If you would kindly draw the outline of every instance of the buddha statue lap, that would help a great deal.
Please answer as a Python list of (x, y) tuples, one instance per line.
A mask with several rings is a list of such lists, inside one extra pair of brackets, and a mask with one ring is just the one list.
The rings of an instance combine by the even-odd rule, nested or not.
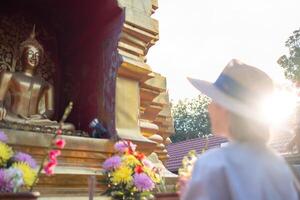
[[(0, 75), (0, 121), (3, 121), (7, 123), (11, 123), (24, 124), (32, 126), (36, 126), (54, 128), (58, 128), (60, 123), (50, 120), (54, 113), (54, 89), (52, 85), (44, 80), (39, 76), (35, 74), (36, 70), (39, 65), (44, 52), (42, 45), (35, 39), (35, 33), (33, 28), (33, 31), (28, 39), (21, 43), (20, 48), (20, 58), (22, 70), (21, 72), (11, 72), (3, 71)], [(63, 125), (63, 129), (68, 130), (75, 130), (74, 125), (67, 123)], [(8, 96), (11, 101), (8, 103), (4, 103)], [(40, 112), (39, 105), (43, 105), (43, 112)]]

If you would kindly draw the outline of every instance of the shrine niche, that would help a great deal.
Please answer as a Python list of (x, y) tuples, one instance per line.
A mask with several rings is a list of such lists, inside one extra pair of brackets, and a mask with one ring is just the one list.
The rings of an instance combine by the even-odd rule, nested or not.
[[(30, 18), (23, 14), (7, 15), (2, 14), (0, 22), (0, 69), (1, 75), (0, 96), (1, 106), (0, 110), (1, 126), (7, 128), (11, 128), (21, 130), (50, 132), (59, 127), (58, 122), (51, 121), (54, 114), (55, 91), (53, 83), (57, 82), (58, 76), (55, 77), (56, 68), (55, 64), (49, 55), (49, 50), (45, 50), (41, 44), (35, 38), (37, 33), (47, 48), (51, 50), (55, 56), (56, 48), (52, 44), (52, 50), (47, 44), (47, 42), (55, 45), (56, 41), (54, 36), (51, 37), (47, 30), (41, 26), (37, 32)], [(75, 130), (72, 124), (68, 130)], [(29, 94), (30, 99), (27, 98)], [(26, 58), (24, 57), (26, 52)]]
[(72, 124), (68, 123), (60, 125), (57, 121), (51, 120), (55, 112), (54, 103), (55, 91), (53, 85), (45, 80), (43, 77), (38, 75), (37, 72), (43, 60), (45, 52), (43, 47), (36, 39), (35, 25), (34, 24), (32, 31), (27, 39), (21, 42), (19, 46), (19, 50), (17, 51), (16, 60), (18, 60), (18, 71), (6, 70), (2, 71), (0, 77), (0, 100), (1, 104), (0, 111), (0, 121), (9, 128), (14, 126), (18, 129), (24, 129), (26, 130), (24, 126), (28, 126), (33, 130), (44, 132), (49, 130), (53, 132), (61, 127), (63, 131), (69, 131), (72, 133), (76, 129)]
[[(108, 8), (92, 7), (97, 1), (82, 7), (80, 2), (66, 1), (45, 1), (42, 6), (37, 0), (31, 0), (26, 2), (10, 1), (1, 1), (0, 14), (0, 72), (4, 71), (13, 73), (22, 71), (19, 56), (19, 46), (28, 36), (31, 32), (34, 24), (36, 27), (36, 38), (44, 48), (44, 55), (35, 74), (53, 86), (54, 90), (54, 111), (52, 120), (57, 121), (62, 115), (63, 111), (70, 101), (74, 102), (74, 108), (68, 120), (76, 127), (76, 131), (66, 131), (65, 134), (72, 135), (88, 136), (89, 128), (89, 124), (94, 118), (98, 118), (110, 132), (110, 135), (104, 135), (101, 137), (109, 137), (115, 134), (114, 121), (114, 91), (117, 68), (120, 64), (121, 60), (116, 48), (123, 20), (122, 13), (116, 2), (102, 2), (102, 6), (107, 4)], [(53, 132), (52, 126), (39, 125), (31, 126), (31, 124), (9, 124), (0, 122), (2, 127), (28, 131), (47, 132)], [(114, 11), (109, 14), (101, 11), (115, 6)], [(39, 106), (39, 113), (43, 113), (42, 109), (46, 106), (42, 102)], [(87, 22), (85, 17), (94, 15), (94, 20)], [(6, 102), (9, 102), (11, 98), (7, 97)], [(96, 12), (90, 12), (92, 8)]]

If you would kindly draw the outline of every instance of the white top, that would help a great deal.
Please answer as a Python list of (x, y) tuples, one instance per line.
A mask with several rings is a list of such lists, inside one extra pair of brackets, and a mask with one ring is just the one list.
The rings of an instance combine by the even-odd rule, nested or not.
[(221, 148), (211, 150), (200, 156), (196, 162), (192, 175), (192, 177), (181, 199), (184, 200), (294, 200), (299, 199), (293, 182), (294, 178), (290, 169), (283, 159), (266, 147), (262, 146), (256, 147), (250, 144), (230, 143), (228, 146)]

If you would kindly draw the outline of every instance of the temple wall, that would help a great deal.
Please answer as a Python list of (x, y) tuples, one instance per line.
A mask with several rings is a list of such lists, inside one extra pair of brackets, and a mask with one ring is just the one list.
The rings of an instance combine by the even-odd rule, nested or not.
[[(128, 95), (136, 101), (131, 101), (134, 107), (139, 109), (129, 109), (125, 112), (117, 108), (127, 107), (128, 102), (116, 99), (116, 114), (118, 118), (128, 119), (126, 128), (123, 124), (116, 123), (117, 133), (121, 138), (136, 140), (145, 143), (152, 143), (153, 140), (156, 144), (152, 146), (155, 150), (161, 160), (165, 161), (168, 157), (165, 147), (169, 142), (168, 137), (174, 132), (173, 123), (171, 116), (169, 99), (167, 91), (166, 78), (159, 74), (153, 71), (146, 61), (147, 53), (150, 47), (154, 45), (159, 38), (159, 30), (158, 21), (151, 16), (159, 6), (156, 0), (144, 0), (146, 1), (134, 0), (130, 1), (124, 0), (118, 0), (120, 6), (124, 8), (125, 12), (125, 22), (122, 29), (121, 38), (118, 45), (118, 52), (122, 57), (123, 61), (118, 71), (118, 78), (117, 83), (129, 79), (135, 83), (133, 87), (138, 88), (136, 92), (131, 93), (124, 87), (117, 88), (117, 95), (120, 94)], [(130, 121), (127, 117), (129, 113), (138, 117), (134, 121)], [(117, 129), (122, 126), (122, 129)]]

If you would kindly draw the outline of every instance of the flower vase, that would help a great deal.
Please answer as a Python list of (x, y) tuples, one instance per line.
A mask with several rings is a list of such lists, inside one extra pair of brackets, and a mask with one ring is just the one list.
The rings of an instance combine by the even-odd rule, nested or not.
[(175, 192), (173, 193), (157, 193), (154, 195), (156, 200), (179, 200), (179, 195)]
[(37, 200), (40, 195), (40, 193), (38, 192), (21, 192), (17, 193), (0, 193), (0, 199), (11, 200)]

